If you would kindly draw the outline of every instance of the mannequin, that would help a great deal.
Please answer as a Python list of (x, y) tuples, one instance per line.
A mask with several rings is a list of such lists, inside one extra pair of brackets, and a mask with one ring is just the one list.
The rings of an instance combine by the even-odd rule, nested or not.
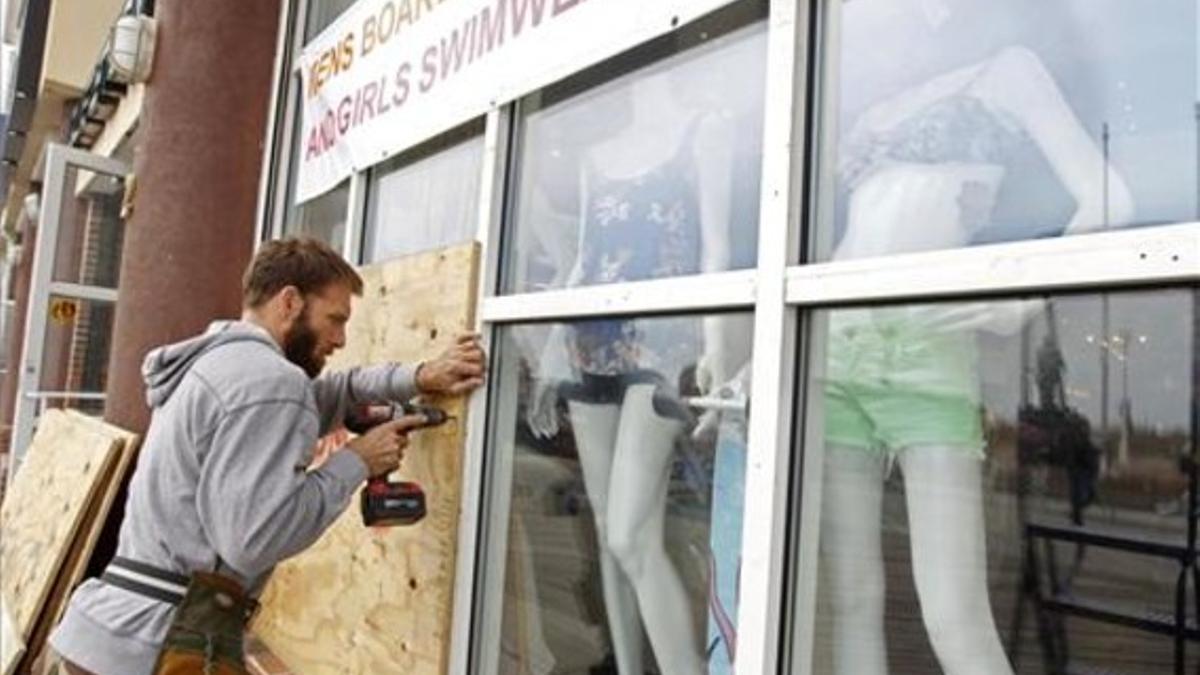
[[(995, 626), (988, 596), (981, 470), (984, 454), (975, 330), (1012, 335), (1041, 305), (1037, 300), (855, 309), (831, 313), (825, 386), (825, 464), (821, 551), (833, 615), (834, 673), (874, 675), (888, 672), (884, 628), (884, 574), (880, 538), (884, 480), (895, 465), (904, 477), (914, 580), (924, 624), (944, 673), (1012, 674)], [(964, 247), (989, 220), (1006, 173), (1004, 161), (1010, 148), (1032, 143), (1077, 205), (1064, 231), (1075, 233), (1129, 222), (1133, 212), (1132, 197), (1120, 176), (1107, 164), (1037, 55), (1024, 47), (997, 48), (987, 59), (942, 73), (867, 107), (850, 125), (841, 146), (838, 177), (846, 199), (846, 228), (832, 255), (836, 259)], [(951, 17), (952, 7), (943, 0), (907, 0), (908, 11), (923, 17), (934, 32)]]
[[(556, 326), (546, 344), (528, 421), (535, 434), (547, 438), (558, 431), (554, 402), (565, 397), (599, 541), (603, 592), (616, 664), (620, 673), (645, 673), (640, 616), (661, 672), (667, 675), (703, 673), (702, 651), (687, 593), (664, 547), (663, 536), (669, 472), (675, 443), (692, 422), (673, 385), (683, 368), (695, 363), (702, 386), (725, 382), (730, 374), (722, 318), (669, 318), (655, 319), (607, 319)], [(732, 132), (730, 119), (705, 107), (683, 106), (668, 73), (639, 74), (629, 86), (628, 126), (586, 150), (580, 161), (580, 238), (567, 286), (632, 281), (728, 269)], [(559, 384), (573, 372), (580, 377), (572, 383)]]

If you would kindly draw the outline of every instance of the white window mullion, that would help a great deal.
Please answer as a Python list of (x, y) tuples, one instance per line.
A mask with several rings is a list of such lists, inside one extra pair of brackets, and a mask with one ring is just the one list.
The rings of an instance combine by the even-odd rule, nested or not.
[[(504, 555), (488, 556), (487, 551), (502, 551), (507, 530), (508, 485), (494, 482), (488, 512), (484, 513), (484, 486), (487, 474), (485, 461), (488, 395), (480, 390), (469, 401), (463, 470), (448, 673), (457, 675), (469, 673), (472, 642), (484, 658), (497, 658), (485, 647), (496, 644), (496, 655), (500, 636), (498, 593), (503, 590)], [(489, 111), (486, 117), (480, 187), (477, 240), (481, 248), (477, 296), (482, 306), (492, 296), (497, 285), (500, 266), (499, 253), (503, 219), (505, 171), (508, 161), (510, 144), (509, 133), (512, 111), (510, 107)], [(496, 347), (491, 328), (482, 316), (476, 316), (475, 325), (490, 356)], [(493, 610), (479, 622), (480, 635), (473, 635), (472, 626), (476, 608)], [(485, 543), (482, 537), (485, 527), (490, 539), (501, 538), (500, 542), (488, 541), (484, 557), (479, 555)], [(476, 560), (489, 560), (476, 573)], [(487, 583), (476, 585), (480, 575), (487, 575)], [(491, 381), (500, 382), (499, 378), (492, 374)], [(502, 491), (503, 501), (494, 495)]]
[(364, 263), (362, 252), (362, 244), (365, 221), (366, 202), (370, 175), (369, 171), (357, 171), (350, 177), (346, 222), (343, 245), (343, 256), (349, 261), (356, 264)]
[(797, 325), (795, 310), (785, 306), (785, 270), (798, 257), (800, 186), (805, 173), (803, 159), (804, 106), (799, 104), (806, 89), (805, 37), (807, 33), (809, 5), (791, 0), (771, 0), (770, 7), (759, 248), (756, 288), (751, 414), (749, 418), (742, 541), (742, 557), (739, 584), (737, 675), (756, 675), (779, 672), (786, 664), (779, 664), (785, 557), (792, 396)]
[(609, 284), (485, 298), (480, 304), (483, 321), (495, 323), (576, 318), (611, 315), (615, 313), (698, 312), (752, 307), (755, 300), (756, 274), (752, 269), (695, 276)]
[(982, 246), (969, 248), (810, 265), (788, 269), (787, 301), (794, 305), (815, 306), (882, 301), (902, 301), (961, 296), (1036, 293), (1115, 288), (1125, 286), (1191, 282), (1200, 279), (1200, 223), (1183, 224)]

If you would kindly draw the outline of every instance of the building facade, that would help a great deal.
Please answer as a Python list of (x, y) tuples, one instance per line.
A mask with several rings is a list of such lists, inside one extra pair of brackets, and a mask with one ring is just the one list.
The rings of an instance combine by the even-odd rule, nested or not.
[[(231, 179), (257, 191), (256, 232), (227, 245), (245, 256), (256, 241), (300, 233), (325, 239), (354, 264), (372, 264), (475, 239), (483, 246), (478, 321), (493, 360), (487, 388), (471, 400), (450, 646), (451, 673), (943, 673), (1194, 672), (1200, 663), (1198, 540), (1200, 406), (1200, 5), (1190, 0), (916, 0), (286, 0), (272, 34), (274, 81), (261, 92), (261, 167)], [(185, 238), (140, 248), (183, 255)]]
[(264, 208), (264, 236), (303, 233), (326, 239), (361, 264), (474, 238), (486, 247), (479, 324), (495, 360), (486, 397), (473, 410), (452, 648), (454, 672), (744, 672), (1064, 672), (1086, 666), (1133, 672), (1183, 672), (1199, 663), (1194, 620), (1198, 295), (1198, 10), (1195, 2), (984, 2), (979, 0), (637, 3), (500, 0), (443, 2), (298, 2), (286, 22)]

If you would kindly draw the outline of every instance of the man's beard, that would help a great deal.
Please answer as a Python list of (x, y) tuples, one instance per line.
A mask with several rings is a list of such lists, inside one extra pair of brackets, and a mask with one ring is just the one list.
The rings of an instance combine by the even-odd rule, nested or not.
[(284, 336), (283, 350), (285, 357), (291, 362), (302, 368), (311, 379), (319, 375), (324, 365), (324, 358), (318, 357), (316, 350), (318, 340), (315, 332), (309, 324), (309, 309), (305, 307), (300, 316)]

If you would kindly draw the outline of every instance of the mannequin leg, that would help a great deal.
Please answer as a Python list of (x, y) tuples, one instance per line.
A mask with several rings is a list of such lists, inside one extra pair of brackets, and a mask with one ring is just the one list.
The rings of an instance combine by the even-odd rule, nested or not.
[(899, 455), (906, 486), (914, 576), (925, 625), (940, 665), (946, 675), (1011, 675), (1013, 671), (1006, 657), (992, 614), (987, 583), (987, 565), (981, 479), (981, 460), (963, 448), (927, 446), (906, 449)]
[(661, 672), (665, 675), (694, 675), (705, 671), (688, 596), (680, 578), (665, 549), (663, 534), (668, 482), (668, 470), (676, 436), (682, 429), (681, 421), (657, 415), (652, 406), (653, 384), (638, 384), (627, 389), (622, 407), (609, 493), (609, 544), (634, 587), (645, 626)]
[(825, 472), (822, 499), (820, 547), (823, 573), (832, 606), (833, 669), (837, 675), (884, 675), (888, 672), (884, 629), (885, 581), (881, 542), (881, 514), (885, 460), (881, 454), (861, 449), (830, 445), (825, 454)]
[(571, 401), (568, 405), (585, 486), (593, 511), (599, 546), (602, 588), (615, 660), (620, 674), (643, 674), (642, 636), (634, 589), (609, 546), (608, 507), (610, 478), (620, 410), (616, 404), (591, 404)]

